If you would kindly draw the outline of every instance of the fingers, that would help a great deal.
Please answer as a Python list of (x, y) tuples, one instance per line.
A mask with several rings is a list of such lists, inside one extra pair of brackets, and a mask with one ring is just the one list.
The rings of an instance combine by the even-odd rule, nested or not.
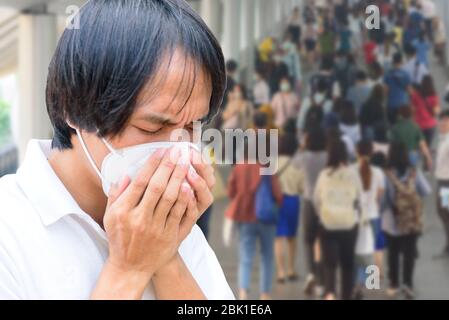
[(132, 209), (137, 206), (145, 192), (148, 184), (155, 172), (159, 167), (162, 160), (166, 154), (166, 150), (160, 149), (155, 152), (148, 160), (137, 176), (129, 185), (119, 198), (118, 200), (119, 202), (123, 201), (127, 208)]
[(180, 156), (180, 152), (172, 152), (174, 148), (170, 148), (165, 154), (159, 166), (154, 173), (147, 184), (145, 192), (139, 205), (141, 207), (152, 212), (153, 212), (162, 196), (166, 190), (169, 181), (172, 174), (176, 168), (178, 160)]
[(213, 197), (209, 187), (204, 179), (197, 174), (194, 170), (189, 170), (187, 177), (189, 183), (193, 189), (198, 203), (198, 208), (200, 212), (204, 212), (213, 202)]
[(194, 197), (193, 192), (188, 184), (182, 183), (181, 189), (177, 200), (173, 207), (171, 208), (170, 213), (167, 218), (165, 226), (167, 232), (178, 232), (180, 227), (180, 223), (188, 207), (189, 203)]
[[(162, 196), (157, 204), (154, 215), (154, 219), (155, 223), (164, 224), (167, 216), (170, 211), (177, 201), (180, 194), (181, 185), (183, 184), (188, 172), (190, 166), (188, 164), (184, 164), (180, 163), (182, 164), (177, 164), (172, 174), (165, 190)], [(188, 192), (191, 189), (189, 185), (185, 183), (184, 188), (188, 188)]]
[(191, 162), (193, 167), (200, 177), (202, 177), (205, 181), (209, 189), (212, 189), (215, 184), (216, 180), (213, 167), (205, 161), (200, 153), (195, 150), (191, 149)]
[(109, 194), (107, 208), (109, 208), (121, 195), (126, 189), (129, 185), (131, 181), (129, 177), (125, 176), (119, 184), (113, 184), (111, 187)]
[(190, 200), (188, 204), (186, 212), (182, 219), (179, 232), (180, 236), (180, 240), (183, 241), (190, 233), (192, 229), (192, 228), (197, 222), (201, 215), (198, 209), (197, 202), (193, 194), (193, 192), (190, 199)]

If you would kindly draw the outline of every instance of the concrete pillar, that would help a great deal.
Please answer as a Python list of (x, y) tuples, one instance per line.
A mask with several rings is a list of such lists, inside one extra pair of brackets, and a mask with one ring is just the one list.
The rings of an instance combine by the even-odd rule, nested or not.
[(264, 24), (263, 15), (263, 5), (262, 0), (256, 0), (254, 4), (255, 5), (254, 9), (255, 13), (255, 37), (258, 42), (263, 36), (263, 22)]
[(57, 44), (57, 20), (54, 15), (44, 14), (21, 14), (19, 18), (19, 67), (18, 74), (19, 102), (16, 113), (13, 117), (17, 131), (15, 135), (19, 150), (19, 157), (20, 161), (23, 159), (28, 141), (31, 139), (49, 139), (52, 135), (52, 130), (49, 118), (46, 110), (45, 91), (48, 72), (48, 67)]
[(219, 16), (219, 1), (215, 0), (201, 0), (200, 7), (200, 14), (203, 19), (205, 22), (209, 27), (217, 38), (219, 38), (220, 29), (221, 29), (219, 25), (220, 21)]
[(226, 60), (233, 59), (239, 60), (240, 50), (240, 10), (241, 0), (226, 0), (222, 2), (223, 4), (223, 12), (224, 16), (223, 23), (223, 31), (222, 46)]
[(254, 52), (254, 47), (256, 43), (255, 38), (255, 0), (246, 0), (242, 3), (241, 22), (241, 48), (242, 52), (241, 59), (242, 65), (244, 68), (244, 72), (242, 80), (245, 81), (248, 85), (251, 83), (254, 70), (255, 59)]

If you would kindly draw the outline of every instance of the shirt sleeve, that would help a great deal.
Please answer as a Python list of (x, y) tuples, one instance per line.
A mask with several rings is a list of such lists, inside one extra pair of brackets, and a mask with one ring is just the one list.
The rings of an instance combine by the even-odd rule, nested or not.
[(226, 279), (221, 266), (214, 252), (208, 243), (201, 230), (196, 224), (187, 239), (182, 243), (179, 250), (180, 254), (197, 283), (208, 300), (235, 300), (235, 297)]

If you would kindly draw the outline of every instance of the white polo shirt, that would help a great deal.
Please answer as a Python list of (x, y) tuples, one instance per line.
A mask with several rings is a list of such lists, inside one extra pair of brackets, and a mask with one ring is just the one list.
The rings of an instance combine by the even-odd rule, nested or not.
[[(52, 142), (34, 140), (29, 143), (27, 153), (23, 164), (15, 175), (10, 175), (0, 179), (0, 299), (89, 299), (108, 255), (108, 243), (106, 233), (89, 215), (83, 212), (52, 169), (47, 160)], [(200, 229), (196, 225), (180, 247), (179, 252), (187, 266), (208, 299), (235, 299), (226, 280), (219, 262)], [(144, 299), (155, 299), (151, 282), (144, 293)]]

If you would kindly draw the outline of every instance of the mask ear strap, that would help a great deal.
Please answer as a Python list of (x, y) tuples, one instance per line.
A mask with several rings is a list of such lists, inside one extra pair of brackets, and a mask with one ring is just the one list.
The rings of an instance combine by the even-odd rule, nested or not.
[(102, 175), (100, 171), (97, 167), (87, 148), (85, 143), (79, 130), (77, 128), (76, 131), (78, 138), (85, 153), (90, 163), (97, 174), (100, 178), (102, 181), (103, 179)]
[(102, 138), (103, 143), (104, 143), (110, 152), (114, 154), (118, 154), (117, 153), (116, 151), (106, 139)]

